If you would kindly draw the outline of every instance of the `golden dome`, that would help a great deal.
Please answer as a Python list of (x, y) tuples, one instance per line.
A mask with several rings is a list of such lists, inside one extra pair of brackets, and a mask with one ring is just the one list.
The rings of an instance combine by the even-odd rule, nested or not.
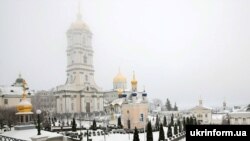
[(18, 113), (19, 112), (31, 112), (32, 108), (32, 104), (26, 99), (22, 99), (22, 100), (17, 106)]
[(114, 83), (126, 83), (126, 77), (123, 76), (120, 72), (119, 70), (119, 73), (114, 77), (113, 82)]

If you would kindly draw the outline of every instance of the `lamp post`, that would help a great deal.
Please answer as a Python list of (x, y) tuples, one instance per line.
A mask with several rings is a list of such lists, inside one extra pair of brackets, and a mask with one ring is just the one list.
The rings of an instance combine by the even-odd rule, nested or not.
[(38, 117), (37, 121), (38, 119), (38, 124), (37, 128), (38, 132), (37, 135), (41, 135), (40, 126), (40, 118), (41, 110), (39, 108), (37, 111), (36, 109), (37, 119)]

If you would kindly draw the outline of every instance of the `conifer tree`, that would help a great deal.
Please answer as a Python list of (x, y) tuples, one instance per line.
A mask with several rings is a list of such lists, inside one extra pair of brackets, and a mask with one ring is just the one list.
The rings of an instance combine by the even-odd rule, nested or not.
[(72, 125), (72, 131), (75, 132), (76, 132), (76, 125), (75, 118), (73, 118)]
[(166, 104), (165, 105), (167, 110), (170, 111), (172, 110), (172, 107), (170, 102), (168, 98), (167, 97)]
[(174, 111), (178, 111), (178, 106), (177, 108), (176, 102), (173, 109)]
[(161, 123), (160, 125), (159, 137), (159, 141), (164, 141), (165, 139), (164, 131), (163, 126)]
[(186, 125), (190, 125), (190, 120), (188, 116), (186, 119)]
[(172, 113), (171, 118), (171, 120), (170, 125), (173, 126), (174, 126), (174, 115)]
[(193, 125), (194, 121), (193, 122), (193, 117), (190, 117), (189, 120), (189, 125)]
[(136, 127), (135, 126), (134, 136), (133, 137), (133, 141), (140, 141), (138, 131)]
[(164, 116), (163, 125), (163, 126), (167, 127), (167, 123), (166, 116)]
[(147, 141), (153, 141), (153, 139), (152, 126), (150, 120), (147, 125), (147, 131), (146, 129), (147, 135)]
[(183, 131), (186, 131), (186, 119), (187, 118), (183, 117)]
[(155, 127), (158, 132), (159, 130), (160, 123), (159, 119), (158, 114), (156, 117)]
[(177, 124), (175, 122), (174, 127), (174, 135), (178, 134)]
[(168, 139), (169, 138), (173, 136), (172, 133), (172, 129), (170, 124), (169, 123), (167, 134)]
[(193, 117), (193, 125), (197, 125), (197, 121), (196, 117)]
[(178, 118), (177, 123), (178, 128), (179, 126), (179, 133), (182, 132), (182, 126), (180, 120)]
[(92, 130), (96, 130), (96, 126), (97, 128), (96, 123), (95, 119), (94, 118), (92, 126)]

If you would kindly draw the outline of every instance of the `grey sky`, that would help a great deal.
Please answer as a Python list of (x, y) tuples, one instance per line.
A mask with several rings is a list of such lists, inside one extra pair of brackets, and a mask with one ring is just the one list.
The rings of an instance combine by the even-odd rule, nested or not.
[[(198, 97), (202, 96), (206, 105), (211, 106), (221, 105), (225, 97), (229, 105), (250, 103), (250, 25), (250, 0), (209, 0), (205, 1), (199, 0), (188, 1), (180, 0), (83, 0), (81, 3), (83, 19), (89, 26), (93, 34), (94, 62), (96, 83), (105, 90), (111, 89), (113, 77), (117, 74), (119, 66), (130, 83), (133, 69), (136, 73), (140, 90), (145, 86), (150, 98), (160, 98), (165, 101), (168, 96), (172, 102), (176, 101), (180, 107), (192, 107), (198, 103)], [(11, 85), (20, 72), (27, 81), (30, 87), (35, 90), (48, 89), (66, 82), (66, 32), (70, 25), (76, 18), (78, 0), (0, 0), (0, 85)]]

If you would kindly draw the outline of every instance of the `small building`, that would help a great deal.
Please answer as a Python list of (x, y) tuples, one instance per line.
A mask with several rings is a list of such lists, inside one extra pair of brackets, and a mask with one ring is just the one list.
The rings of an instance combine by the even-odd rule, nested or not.
[(199, 101), (199, 105), (196, 106), (190, 110), (191, 115), (192, 115), (197, 118), (198, 123), (203, 124), (211, 124), (212, 116), (212, 109), (207, 107), (203, 106), (201, 98)]
[(137, 91), (137, 80), (135, 79), (135, 75), (133, 75), (133, 79), (131, 82), (132, 87), (132, 91), (131, 95), (124, 93), (122, 95), (123, 102), (121, 106), (121, 118), (123, 126), (126, 129), (134, 129), (135, 127), (138, 129), (144, 129), (148, 121), (148, 107), (147, 94), (145, 91), (139, 95), (139, 93)]
[(229, 113), (230, 124), (232, 125), (236, 124), (237, 126), (237, 124), (250, 125), (250, 105), (243, 107), (239, 110)]
[[(26, 81), (21, 77), (20, 73), (19, 76), (14, 83), (10, 86), (0, 86), (0, 106), (3, 107), (14, 107), (17, 105), (15, 104), (20, 102), (22, 98), (22, 94), (23, 90), (22, 86), (23, 81)], [(27, 100), (30, 101), (34, 94), (34, 91), (30, 91), (27, 87)]]

